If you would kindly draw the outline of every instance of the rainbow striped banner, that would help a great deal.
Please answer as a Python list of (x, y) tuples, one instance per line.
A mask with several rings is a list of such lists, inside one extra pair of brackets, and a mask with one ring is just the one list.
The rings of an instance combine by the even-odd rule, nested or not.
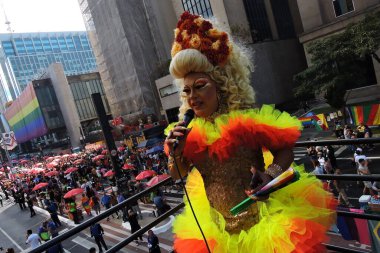
[(307, 117), (301, 117), (297, 119), (300, 121), (304, 127), (307, 126), (314, 125), (316, 126), (318, 130), (322, 131), (323, 130), (327, 131), (329, 129), (326, 118), (325, 118), (324, 114), (317, 114), (319, 115), (314, 115)]
[(48, 131), (42, 112), (39, 106), (39, 103), (34, 90), (33, 84), (29, 84), (17, 99), (12, 103), (10, 107), (6, 109), (4, 115), (9, 124), (11, 128), (14, 132), (18, 143), (22, 143), (31, 140), (31, 139), (45, 135)]
[(348, 107), (348, 111), (352, 120), (353, 124), (358, 125), (362, 122), (366, 125), (372, 126), (373, 125), (380, 125), (380, 104), (371, 104), (373, 105), (356, 106), (352, 106)]

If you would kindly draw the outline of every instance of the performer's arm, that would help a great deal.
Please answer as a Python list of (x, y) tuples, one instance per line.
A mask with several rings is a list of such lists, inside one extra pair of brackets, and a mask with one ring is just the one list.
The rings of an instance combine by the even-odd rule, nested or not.
[(190, 166), (188, 162), (182, 156), (178, 155), (179, 156), (169, 156), (168, 167), (172, 178), (176, 180), (180, 178), (177, 168), (175, 167), (176, 165), (174, 161), (175, 158), (175, 160), (182, 177), (186, 176), (189, 170)]
[(272, 151), (271, 151), (274, 157), (273, 162), (273, 164), (276, 164), (280, 166), (282, 170), (283, 171), (287, 170), (290, 166), (294, 159), (294, 155), (292, 150), (290, 149), (280, 149), (282, 150)]
[[(184, 126), (186, 122), (180, 122), (170, 131), (165, 141), (165, 148), (169, 154), (168, 167), (170, 171), (171, 176), (175, 179), (179, 179), (180, 177), (177, 168), (175, 167), (177, 163), (177, 165), (182, 177), (187, 175), (190, 167), (190, 163), (183, 158), (182, 155), (185, 145), (187, 136), (190, 130)], [(177, 147), (175, 150), (173, 147), (174, 143), (177, 143)]]

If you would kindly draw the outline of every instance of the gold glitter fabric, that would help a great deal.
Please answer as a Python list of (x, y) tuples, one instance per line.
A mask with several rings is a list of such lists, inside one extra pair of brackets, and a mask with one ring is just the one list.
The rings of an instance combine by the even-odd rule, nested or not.
[(258, 210), (256, 204), (252, 205), (248, 210), (235, 217), (229, 211), (231, 208), (247, 198), (245, 190), (250, 189), (250, 182), (253, 174), (250, 171), (251, 166), (255, 166), (257, 169), (264, 170), (264, 165), (263, 156), (261, 151), (254, 151), (242, 148), (241, 148), (229, 159), (221, 162), (216, 159), (212, 159), (205, 154), (198, 164), (194, 164), (199, 171), (203, 179), (207, 196), (211, 206), (221, 213), (226, 221), (226, 231), (230, 233), (238, 233), (242, 230), (247, 230), (258, 222)]

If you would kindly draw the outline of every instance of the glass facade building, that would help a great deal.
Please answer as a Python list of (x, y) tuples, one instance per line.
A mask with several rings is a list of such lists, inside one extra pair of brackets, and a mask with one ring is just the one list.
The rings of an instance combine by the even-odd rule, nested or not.
[(6, 79), (16, 83), (7, 84), (9, 89), (7, 96), (10, 99), (15, 99), (32, 79), (40, 79), (43, 75), (44, 71), (51, 63), (58, 62), (62, 63), (66, 76), (83, 74), (97, 71), (96, 61), (92, 50), (89, 43), (88, 37), (86, 32), (50, 32), (48, 33), (30, 33), (8, 34), (1, 34), (0, 37), (5, 63), (1, 64), (6, 67), (2, 69)]
[(78, 113), (80, 121), (82, 122), (99, 118), (98, 117), (92, 100), (91, 94), (96, 93), (100, 93), (102, 98), (106, 113), (110, 115), (110, 109), (107, 98), (106, 98), (102, 82), (98, 73), (92, 73), (90, 74), (67, 77), (74, 100)]

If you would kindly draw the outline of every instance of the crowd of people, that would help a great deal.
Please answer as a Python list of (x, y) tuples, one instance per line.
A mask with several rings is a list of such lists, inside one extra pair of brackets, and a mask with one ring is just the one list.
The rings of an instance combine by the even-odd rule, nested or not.
[[(342, 172), (337, 163), (335, 155), (335, 149), (331, 146), (307, 146), (307, 153), (311, 160), (314, 169), (311, 173), (316, 175), (325, 174), (335, 174), (340, 175)], [(373, 150), (374, 146), (371, 144), (362, 144), (358, 145), (348, 145), (347, 148), (353, 153), (352, 162), (352, 167), (356, 169), (358, 175), (371, 175), (369, 165), (371, 162), (364, 153), (367, 151)], [(361, 122), (356, 128), (345, 124), (344, 128), (338, 127), (335, 132), (337, 138), (344, 139), (372, 138), (373, 134), (371, 128)], [(331, 191), (336, 191), (338, 194), (338, 200), (340, 205), (352, 207), (352, 205), (349, 200), (345, 191), (343, 181), (334, 180), (332, 181), (327, 181), (327, 185)], [(369, 194), (372, 195), (376, 195), (380, 193), (380, 182), (363, 181), (364, 188), (363, 189), (363, 195)], [(336, 125), (340, 125), (339, 121)], [(361, 184), (358, 180), (357, 184)]]
[[(50, 219), (42, 223), (37, 234), (33, 234), (31, 230), (27, 230), (27, 242), (33, 247), (58, 235), (57, 229), (62, 225), (58, 215), (65, 216), (73, 220), (76, 224), (80, 223), (84, 215), (90, 216), (99, 214), (102, 208), (106, 210), (146, 188), (146, 181), (153, 176), (167, 173), (167, 159), (162, 152), (147, 154), (147, 149), (129, 149), (126, 145), (118, 148), (116, 163), (121, 169), (121, 179), (123, 186), (118, 189), (115, 174), (106, 172), (113, 171), (113, 167), (106, 149), (100, 148), (86, 151), (79, 153), (42, 156), (36, 156), (28, 160), (22, 160), (18, 161), (17, 167), (9, 170), (7, 166), (2, 167), (3, 175), (0, 181), (0, 186), (5, 199), (11, 199), (18, 204), (21, 210), (29, 210), (31, 219), (36, 215), (34, 205), (49, 211)], [(134, 201), (120, 211), (112, 214), (111, 218), (123, 219), (123, 222), (130, 222), (133, 233), (139, 229), (138, 219), (143, 219), (138, 201)], [(162, 213), (163, 208), (167, 208), (163, 200), (162, 192), (158, 190), (150, 198), (144, 197), (141, 201), (156, 204), (158, 213)], [(99, 236), (99, 228), (91, 228), (91, 233), (94, 237), (101, 253), (103, 248), (108, 249)], [(145, 181), (134, 180), (138, 174), (146, 170), (155, 171)], [(57, 247), (48, 252), (61, 252), (62, 245)], [(8, 172), (8, 178), (4, 177), (4, 172)]]

